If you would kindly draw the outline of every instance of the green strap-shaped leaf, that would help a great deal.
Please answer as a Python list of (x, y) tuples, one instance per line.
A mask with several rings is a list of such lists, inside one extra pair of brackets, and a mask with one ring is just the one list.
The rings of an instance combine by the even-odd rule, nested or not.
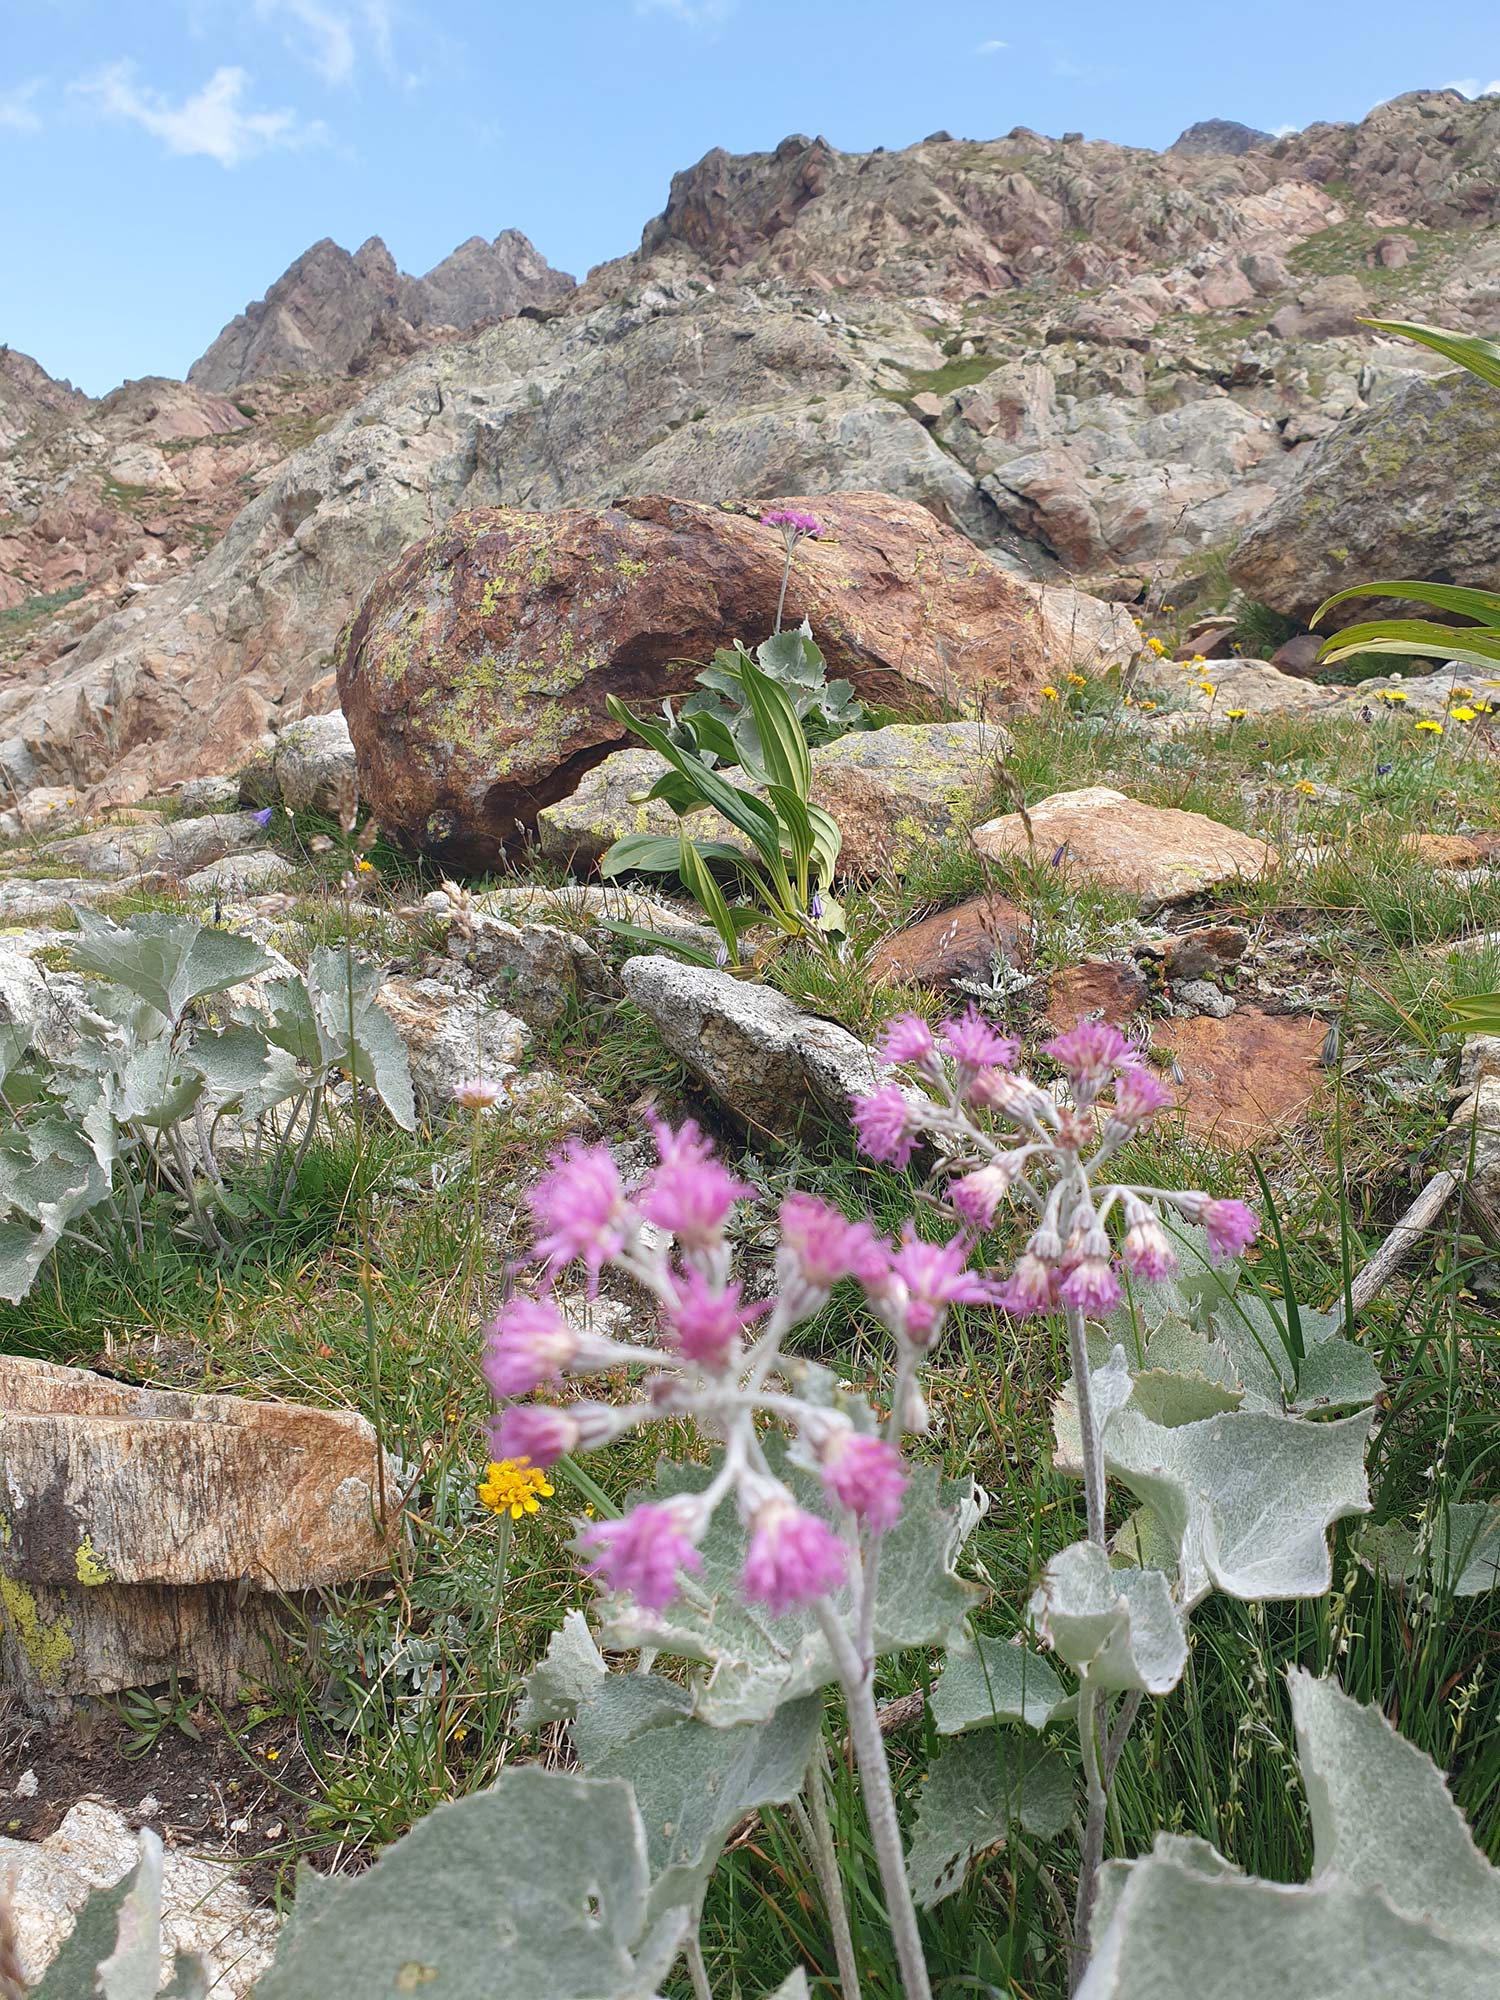
[(678, 870), (684, 885), (696, 900), (723, 944), (731, 960), (737, 958), (738, 938), (733, 916), (717, 882), (685, 830), (680, 834)]
[(767, 866), (774, 871), (782, 867), (780, 832), (774, 811), (762, 801), (742, 789), (731, 784), (680, 749), (659, 726), (634, 716), (615, 696), (606, 697), (608, 711), (693, 782), (705, 802), (747, 835)]
[[(674, 837), (663, 835), (632, 834), (623, 836), (612, 844), (600, 861), (600, 875), (608, 881), (628, 872), (663, 874), (678, 872), (680, 857), (679, 841)], [(745, 858), (738, 849), (725, 842), (700, 841), (694, 844), (703, 861), (737, 867)]]
[(1167, 1578), (1161, 1571), (1113, 1566), (1105, 1550), (1086, 1540), (1067, 1547), (1050, 1561), (1030, 1607), (1039, 1633), (1058, 1655), (1088, 1680), (1105, 1689), (1162, 1695), (1177, 1685), (1186, 1664), (1187, 1642), (1184, 1619), (1174, 1602)]
[(777, 682), (747, 657), (740, 665), (740, 681), (757, 723), (767, 777), (772, 784), (793, 792), (805, 802), (811, 783), (810, 755), (795, 708)]
[(929, 1696), (929, 1709), (938, 1732), (948, 1737), (1003, 1722), (1017, 1722), (1038, 1731), (1073, 1703), (1051, 1664), (1023, 1645), (984, 1637), (966, 1638), (948, 1648), (940, 1676)]
[(1420, 619), (1391, 619), (1362, 622), (1342, 629), (1324, 643), (1319, 659), (1341, 658), (1362, 650), (1386, 651), (1405, 650), (1442, 658), (1458, 656), (1460, 648), (1470, 656), (1492, 663), (1500, 660), (1500, 632), (1471, 628), (1455, 628)]
[(1363, 322), (1379, 330), (1415, 341), (1436, 352), (1495, 387), (1500, 387), (1500, 342), (1480, 336), (1462, 334), (1420, 323), (1370, 318)]
[(1407, 579), (1379, 579), (1349, 587), (1330, 596), (1318, 608), (1310, 622), (1315, 628), (1326, 612), (1339, 603), (1358, 598), (1388, 598), (1422, 603), (1468, 617), (1485, 626), (1500, 627), (1500, 594), (1479, 589)]
[(929, 1908), (961, 1887), (970, 1864), (1003, 1845), (1016, 1824), (1037, 1839), (1053, 1839), (1065, 1831), (1074, 1814), (1075, 1794), (1072, 1770), (1064, 1755), (1009, 1732), (994, 1730), (964, 1735), (945, 1745), (933, 1760), (921, 1790), (908, 1859), (908, 1874), (917, 1904)]

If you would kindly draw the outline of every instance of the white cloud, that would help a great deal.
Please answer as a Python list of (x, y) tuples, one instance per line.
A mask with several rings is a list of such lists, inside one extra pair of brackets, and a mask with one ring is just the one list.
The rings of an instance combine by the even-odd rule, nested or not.
[(1005, 50), (1010, 46), (1007, 41), (999, 39), (990, 39), (980, 43), (975, 49), (975, 53), (982, 56), (990, 56)]
[(636, 0), (636, 11), (642, 14), (663, 13), (687, 27), (712, 29), (723, 25), (734, 11), (738, 0)]
[(1443, 87), (1460, 93), (1470, 99), (1500, 95), (1500, 78), (1482, 84), (1478, 78), (1473, 77), (1450, 82)]
[(389, 0), (360, 0), (351, 8), (324, 5), (321, 0), (254, 0), (254, 16), (261, 24), (279, 25), (286, 47), (332, 86), (344, 85), (352, 79), (366, 48), (383, 70), (394, 72), (394, 12)]
[(1272, 128), (1273, 136), (1280, 138), (1296, 134), (1302, 128), (1290, 123), (1283, 123)]
[(102, 115), (130, 121), (160, 140), (172, 155), (211, 157), (227, 170), (265, 150), (290, 148), (320, 141), (327, 135), (320, 121), (303, 122), (291, 109), (260, 111), (246, 109), (241, 101), (251, 78), (239, 67), (219, 67), (200, 90), (174, 105), (161, 92), (139, 85), (134, 64), (121, 61), (72, 86), (77, 95), (93, 103)]
[(34, 106), (42, 87), (42, 80), (37, 78), (0, 93), (0, 129), (23, 134), (33, 133), (41, 129), (41, 118)]

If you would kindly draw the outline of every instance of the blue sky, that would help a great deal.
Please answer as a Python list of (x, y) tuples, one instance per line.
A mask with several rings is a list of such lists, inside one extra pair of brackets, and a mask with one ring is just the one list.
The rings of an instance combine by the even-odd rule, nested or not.
[(1264, 0), (1253, 8), (1194, 0), (1057, 0), (1041, 8), (990, 0), (686, 0), (452, 0), (423, 8), (403, 0), (0, 0), (0, 337), (96, 395), (128, 375), (181, 374), (219, 329), (310, 243), (327, 234), (351, 248), (380, 233), (403, 268), (420, 274), (467, 236), (521, 227), (557, 266), (576, 272), (635, 246), (642, 225), (662, 207), (671, 175), (714, 146), (759, 151), (800, 130), (849, 149), (906, 145), (939, 128), (981, 139), (1018, 125), (1163, 146), (1188, 122), (1217, 114), (1272, 129), (1362, 115), (1375, 103), (1417, 85), (1500, 86), (1500, 26), (1492, 0), (1453, 0), (1433, 15), (1402, 0)]

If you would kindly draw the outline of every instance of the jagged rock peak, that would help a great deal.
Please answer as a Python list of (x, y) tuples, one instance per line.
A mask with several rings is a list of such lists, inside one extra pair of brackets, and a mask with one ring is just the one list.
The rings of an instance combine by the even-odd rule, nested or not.
[(360, 371), (374, 348), (404, 352), (417, 328), (446, 326), (464, 329), (513, 315), (526, 306), (553, 303), (573, 290), (572, 277), (553, 269), (523, 234), (505, 229), (492, 242), (474, 236), (420, 279), (401, 273), (383, 239), (372, 235), (353, 255), (326, 237), (301, 255), (265, 294), (228, 325), (189, 371), (188, 380), (201, 389), (227, 391), (243, 383), (290, 372), (326, 374)]
[(1260, 145), (1271, 143), (1274, 135), (1233, 120), (1214, 118), (1196, 122), (1183, 131), (1168, 150), (1193, 155), (1241, 155)]
[(30, 355), (0, 344), (0, 450), (5, 450), (23, 435), (50, 419), (74, 417), (88, 406), (88, 398), (66, 381), (52, 378)]

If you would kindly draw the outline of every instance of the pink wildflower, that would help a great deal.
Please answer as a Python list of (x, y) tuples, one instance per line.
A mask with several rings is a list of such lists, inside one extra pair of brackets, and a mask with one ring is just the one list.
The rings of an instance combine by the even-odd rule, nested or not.
[(1202, 1207), (1200, 1219), (1207, 1233), (1211, 1258), (1216, 1262), (1222, 1257), (1238, 1257), (1260, 1233), (1258, 1219), (1244, 1203), (1235, 1199), (1209, 1199)]
[(1148, 1210), (1142, 1208), (1129, 1215), (1129, 1225), (1121, 1246), (1122, 1259), (1132, 1272), (1149, 1281), (1156, 1281), (1170, 1276), (1177, 1267), (1178, 1260), (1161, 1221)]
[(830, 1204), (804, 1192), (793, 1192), (783, 1200), (779, 1212), (783, 1260), (789, 1265), (788, 1280), (794, 1276), (808, 1292), (825, 1296), (840, 1279), (851, 1276), (866, 1284), (876, 1283), (885, 1275), (888, 1251), (867, 1220), (851, 1221)]
[(972, 1003), (962, 1015), (943, 1022), (939, 1032), (945, 1051), (961, 1068), (976, 1072), (992, 1068), (1007, 1070), (1014, 1064), (1019, 1051), (1019, 1039), (1000, 1034)]
[(578, 1448), (582, 1438), (582, 1428), (571, 1412), (555, 1406), (540, 1404), (517, 1404), (504, 1409), (491, 1426), (491, 1455), (497, 1460), (520, 1460), (544, 1469)]
[(923, 1348), (933, 1343), (941, 1329), (947, 1306), (952, 1303), (988, 1303), (994, 1298), (991, 1282), (966, 1269), (972, 1241), (962, 1232), (943, 1244), (931, 1244), (917, 1237), (909, 1223), (890, 1261), (890, 1276), (880, 1296), (887, 1314), (909, 1341)]
[(809, 1602), (836, 1589), (845, 1576), (847, 1556), (845, 1546), (827, 1524), (788, 1500), (778, 1497), (765, 1502), (754, 1515), (750, 1544), (743, 1574), (743, 1586), (747, 1598), (764, 1602), (776, 1617), (798, 1604)]
[(928, 1064), (936, 1054), (936, 1043), (930, 1026), (920, 1015), (909, 1012), (894, 1018), (887, 1023), (877, 1043), (877, 1051), (883, 1061), (889, 1064)]
[(557, 1381), (576, 1356), (578, 1343), (575, 1331), (552, 1305), (523, 1295), (508, 1299), (490, 1329), (482, 1361), (483, 1372), (497, 1400), (529, 1395), (545, 1381)]
[(909, 1479), (900, 1450), (886, 1440), (855, 1431), (852, 1427), (841, 1425), (832, 1430), (820, 1453), (822, 1478), (827, 1495), (862, 1519), (874, 1533), (882, 1533), (894, 1526), (900, 1514), (902, 1497)]
[(1124, 1070), (1115, 1081), (1112, 1118), (1134, 1130), (1144, 1126), (1159, 1112), (1170, 1107), (1175, 1101), (1172, 1093), (1156, 1073), (1147, 1067), (1141, 1066)]
[(643, 1608), (659, 1612), (678, 1595), (681, 1572), (701, 1570), (703, 1557), (684, 1528), (682, 1513), (670, 1504), (644, 1503), (617, 1520), (600, 1521), (587, 1528), (578, 1539), (581, 1550), (594, 1558), (589, 1573), (614, 1590), (629, 1593)]
[(743, 1306), (739, 1282), (717, 1289), (695, 1268), (673, 1274), (674, 1298), (667, 1310), (672, 1348), (685, 1359), (706, 1367), (722, 1367), (742, 1330), (770, 1309), (768, 1300)]
[(1100, 1088), (1116, 1070), (1138, 1066), (1140, 1059), (1139, 1050), (1112, 1024), (1101, 1020), (1087, 1019), (1078, 1022), (1073, 1028), (1043, 1044), (1041, 1049), (1062, 1067), (1076, 1084)]
[(718, 1161), (696, 1122), (689, 1118), (676, 1133), (662, 1119), (653, 1115), (649, 1119), (661, 1163), (650, 1175), (636, 1199), (639, 1210), (646, 1218), (672, 1233), (686, 1248), (709, 1248), (721, 1238), (724, 1222), (736, 1202), (754, 1193), (748, 1185), (734, 1178)]
[(966, 1175), (950, 1180), (947, 1188), (948, 1198), (962, 1221), (973, 1230), (988, 1229), (1001, 1202), (1015, 1185), (1024, 1164), (1023, 1156), (1018, 1152), (1007, 1153)]
[(482, 1076), (472, 1076), (455, 1083), (452, 1091), (453, 1101), (460, 1109), (481, 1111), (493, 1108), (505, 1095), (504, 1086), (496, 1080)]
[(781, 528), (789, 544), (803, 537), (819, 537), (824, 530), (818, 518), (799, 510), (783, 508), (766, 512), (760, 518), (761, 524)]
[(622, 1249), (631, 1219), (617, 1167), (607, 1147), (570, 1140), (564, 1150), (553, 1155), (549, 1170), (528, 1194), (528, 1201), (541, 1227), (534, 1247), (553, 1271), (579, 1257), (589, 1270), (591, 1295), (597, 1288), (599, 1270)]
[(1053, 1271), (1046, 1261), (1029, 1249), (1019, 1259), (1010, 1277), (997, 1289), (996, 1300), (1008, 1314), (1018, 1318), (1053, 1310), (1055, 1306)]
[(857, 1132), (860, 1146), (871, 1159), (883, 1164), (906, 1167), (915, 1145), (916, 1127), (901, 1087), (893, 1083), (853, 1100), (852, 1120)]
[(1063, 1303), (1085, 1313), (1097, 1315), (1110, 1312), (1120, 1304), (1122, 1296), (1120, 1283), (1111, 1263), (1106, 1257), (1084, 1255), (1058, 1285), (1058, 1295)]

